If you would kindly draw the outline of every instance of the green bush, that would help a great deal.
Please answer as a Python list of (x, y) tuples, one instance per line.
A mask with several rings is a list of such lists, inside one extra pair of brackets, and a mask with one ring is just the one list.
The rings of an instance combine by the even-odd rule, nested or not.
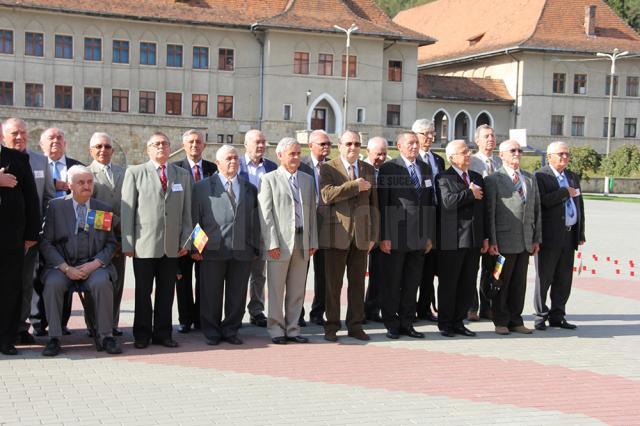
[(601, 157), (592, 147), (586, 146), (580, 147), (570, 147), (571, 159), (569, 166), (571, 170), (583, 178), (588, 179), (589, 173), (593, 174), (597, 173), (601, 165)]
[(607, 176), (623, 177), (627, 177), (635, 174), (640, 173), (640, 150), (637, 146), (626, 144), (612, 152), (606, 157), (602, 163), (603, 169)]

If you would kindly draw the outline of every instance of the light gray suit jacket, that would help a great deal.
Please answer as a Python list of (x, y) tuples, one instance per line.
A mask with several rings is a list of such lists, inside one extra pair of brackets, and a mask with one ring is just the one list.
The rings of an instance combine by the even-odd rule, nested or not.
[(103, 169), (103, 165), (100, 163), (94, 160), (88, 167), (94, 175), (94, 184), (93, 197), (108, 204), (116, 215), (121, 216), (121, 195), (125, 172), (123, 167), (113, 164), (111, 166), (113, 175), (114, 185), (110, 183)]
[[(488, 173), (486, 164), (483, 158), (477, 153), (472, 155), (469, 169), (478, 173), (482, 175), (483, 178), (487, 177)], [(502, 167), (502, 161), (499, 157), (494, 155), (492, 157), (494, 165), (494, 172), (498, 170), (498, 169)]]
[(38, 195), (40, 216), (43, 218), (49, 201), (56, 197), (56, 193), (53, 180), (47, 159), (44, 155), (28, 150), (26, 152), (28, 155), (31, 168), (33, 173)]
[(177, 257), (178, 251), (186, 244), (192, 230), (191, 219), (191, 179), (188, 171), (176, 165), (167, 163), (166, 171), (168, 183), (166, 193), (163, 193), (158, 173), (153, 163), (150, 161), (143, 164), (129, 167), (126, 171), (122, 188), (121, 219), (122, 241), (122, 252), (134, 252), (136, 258), (144, 258)]
[[(287, 172), (282, 166), (274, 171), (266, 174), (262, 177), (260, 190), (258, 196), (260, 208), (260, 219), (265, 251), (265, 260), (274, 261), (266, 252), (276, 248), (280, 249), (280, 261), (287, 261), (291, 256), (295, 241), (295, 211), (293, 195), (289, 184)], [(305, 260), (309, 260), (309, 248), (318, 248), (317, 223), (314, 181), (312, 177), (307, 174), (298, 171), (297, 178), (300, 191), (303, 214), (303, 253)]]
[[(42, 278), (44, 282), (48, 273), (59, 265), (65, 262), (73, 266), (79, 263), (76, 231), (76, 218), (71, 194), (51, 201), (47, 210), (42, 232), (40, 246), (40, 252), (45, 261), (45, 267)], [(112, 281), (117, 277), (115, 269), (111, 263), (111, 259), (116, 248), (116, 241), (112, 230), (110, 231), (97, 230), (91, 227), (88, 231), (89, 237), (89, 259), (99, 259), (108, 270)], [(95, 210), (112, 211), (108, 205), (93, 198), (89, 202), (89, 208)]]
[(520, 253), (526, 250), (531, 253), (533, 243), (541, 243), (542, 239), (541, 230), (541, 208), (538, 187), (535, 179), (529, 174), (521, 170), (523, 177), (523, 182), (526, 186), (526, 203), (522, 202), (520, 195), (514, 189), (514, 184), (506, 170), (502, 167), (485, 179), (485, 201), (486, 217), (489, 233), (489, 241), (491, 245), (497, 245), (501, 254), (511, 254)]

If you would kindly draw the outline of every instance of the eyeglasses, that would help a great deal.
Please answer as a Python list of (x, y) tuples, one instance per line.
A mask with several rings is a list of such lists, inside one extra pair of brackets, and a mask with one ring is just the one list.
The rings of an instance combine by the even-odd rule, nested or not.
[(109, 150), (112, 149), (112, 145), (102, 144), (98, 144), (93, 146), (96, 150), (100, 150), (104, 148), (105, 150)]
[(572, 155), (568, 152), (561, 152), (557, 153), (551, 153), (560, 157), (562, 157), (568, 158)]
[(427, 131), (425, 132), (416, 132), (416, 134), (422, 135), (426, 137), (431, 136), (435, 136), (435, 132)]
[(514, 148), (507, 151), (509, 152), (513, 155), (517, 154), (515, 153), (522, 154), (523, 152), (523, 150), (519, 148)]
[(347, 146), (345, 147), (350, 147), (354, 146), (357, 147), (361, 147), (361, 142), (344, 142), (343, 145)]
[(325, 142), (317, 143), (316, 144), (323, 147), (330, 146), (331, 144), (330, 140)]
[(458, 155), (467, 156), (471, 154), (471, 153), (467, 148), (467, 150), (455, 153), (454, 155)]
[(168, 146), (170, 144), (166, 141), (159, 141), (148, 145), (157, 149), (164, 148)]

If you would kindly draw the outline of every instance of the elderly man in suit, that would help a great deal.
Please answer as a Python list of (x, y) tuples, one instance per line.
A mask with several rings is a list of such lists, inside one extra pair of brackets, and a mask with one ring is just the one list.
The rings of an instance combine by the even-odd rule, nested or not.
[(451, 167), (441, 172), (436, 179), (439, 212), (437, 233), (438, 243), (439, 284), (438, 289), (439, 310), (438, 323), (441, 334), (446, 337), (452, 337), (457, 334), (468, 336), (475, 336), (474, 332), (465, 327), (463, 323), (473, 296), (477, 275), (480, 254), (487, 252), (489, 245), (485, 237), (483, 207), (483, 180), (481, 175), (469, 169), (471, 154), (464, 140), (454, 140), (447, 145), (446, 154)]
[(74, 282), (80, 282), (89, 293), (96, 311), (96, 328), (101, 344), (97, 349), (112, 354), (121, 353), (121, 348), (112, 335), (113, 317), (113, 301), (116, 272), (110, 261), (117, 247), (111, 224), (106, 225), (97, 221), (90, 223), (91, 211), (110, 212), (110, 206), (91, 197), (93, 192), (93, 174), (87, 167), (75, 165), (68, 170), (71, 195), (52, 200), (47, 211), (42, 232), (41, 253), (45, 261), (45, 267), (42, 273), (44, 288), (43, 297), (49, 321), (49, 341), (42, 353), (45, 356), (56, 356), (61, 351), (60, 338), (62, 334), (61, 319), (65, 294)]
[[(584, 204), (580, 189), (580, 177), (567, 168), (570, 158), (569, 146), (565, 143), (559, 141), (550, 143), (547, 149), (548, 165), (536, 171), (535, 175), (540, 193), (542, 224), (542, 243), (535, 260), (537, 274), (534, 297), (535, 317), (535, 329), (545, 330), (547, 318), (551, 327), (557, 327), (574, 330), (577, 326), (566, 321), (566, 306), (571, 290), (573, 271), (574, 251), (585, 242), (585, 227)], [(551, 307), (547, 306), (547, 295), (550, 291)]]
[[(283, 138), (277, 145), (276, 151), (281, 166), (275, 171), (264, 175), (258, 195), (262, 236), (267, 262), (267, 283), (269, 290), (268, 323), (267, 328), (274, 344), (284, 344), (288, 341), (299, 343), (307, 343), (308, 339), (300, 335), (300, 327), (298, 323), (304, 300), (308, 262), (318, 248), (315, 193), (313, 187), (313, 180), (308, 174), (298, 172), (300, 161), (300, 145), (294, 138)], [(285, 311), (283, 316), (283, 302)]]
[[(378, 243), (376, 242), (370, 251), (368, 260), (369, 276), (364, 305), (365, 315), (365, 321), (383, 322), (380, 313), (381, 305), (380, 295), (384, 280), (384, 268)], [(379, 168), (387, 159), (388, 142), (385, 138), (377, 136), (369, 139), (367, 143), (367, 157), (364, 161), (374, 167), (376, 185), (374, 190), (377, 192)]]
[[(169, 138), (163, 132), (155, 132), (147, 142), (147, 153), (150, 160), (146, 163), (130, 167), (126, 171), (122, 189), (121, 221), (122, 239), (122, 250), (126, 256), (133, 257), (133, 265), (135, 280), (135, 311), (133, 331), (135, 341), (134, 346), (139, 349), (146, 348), (150, 342), (168, 347), (177, 347), (178, 343), (172, 339), (172, 309), (174, 292), (175, 276), (178, 269), (178, 258), (188, 253), (187, 244), (192, 230), (191, 223), (191, 182), (189, 172), (173, 164), (167, 164), (170, 152)], [(155, 301), (152, 308), (151, 295), (155, 282)]]
[(540, 200), (537, 183), (533, 177), (519, 168), (522, 149), (517, 141), (508, 140), (500, 143), (499, 150), (503, 166), (485, 179), (485, 212), (487, 219), (490, 248), (489, 252), (495, 256), (502, 254), (505, 258), (500, 278), (501, 284), (499, 293), (492, 299), (492, 314), (496, 334), (507, 335), (510, 331), (523, 334), (531, 334), (532, 330), (526, 327), (521, 316), (524, 304), (529, 256), (537, 254), (541, 240), (541, 221)]
[(413, 324), (416, 313), (416, 292), (421, 281), (425, 254), (431, 250), (435, 229), (435, 214), (433, 207), (434, 178), (429, 164), (418, 160), (419, 144), (416, 134), (411, 131), (398, 134), (396, 142), (400, 156), (383, 164), (380, 168), (378, 179), (378, 197), (381, 221), (380, 230), (380, 248), (386, 269), (384, 289), (382, 293), (382, 316), (387, 332), (386, 336), (391, 339), (398, 339), (401, 334), (415, 338), (424, 338), (424, 334), (415, 330)]
[[(419, 295), (416, 308), (417, 312), (417, 319), (426, 320), (436, 322), (437, 318), (434, 312), (437, 312), (434, 285), (434, 277), (438, 273), (437, 241), (434, 241), (434, 247), (429, 253), (425, 254), (422, 277), (419, 289)], [(417, 119), (412, 126), (412, 131), (417, 135), (420, 147), (420, 149), (417, 159), (430, 165), (434, 178), (445, 169), (445, 163), (443, 158), (431, 150), (435, 137), (435, 127), (432, 121), (427, 119)], [(437, 201), (434, 190), (434, 203), (437, 203)]]
[[(188, 333), (192, 327), (200, 329), (200, 263), (189, 256), (184, 256), (179, 259), (180, 278), (176, 282), (176, 292), (179, 322), (178, 333)], [(205, 147), (205, 135), (201, 130), (191, 129), (185, 132), (182, 137), (182, 145), (186, 155), (185, 159), (172, 163), (190, 172), (192, 185), (216, 173), (218, 169), (215, 164), (202, 158)], [(192, 283), (193, 271), (195, 268), (195, 297)]]
[[(94, 176), (93, 185), (93, 197), (109, 205), (111, 211), (120, 218), (121, 214), (121, 194), (125, 171), (123, 167), (112, 163), (113, 150), (113, 141), (109, 134), (101, 132), (95, 132), (90, 139), (89, 146), (89, 152), (93, 159), (92, 163), (88, 167)], [(122, 331), (118, 328), (120, 309), (124, 286), (125, 274), (125, 257), (121, 251), (121, 228), (117, 225), (114, 231), (118, 246), (111, 261), (117, 272), (117, 278), (114, 282), (113, 309), (113, 335), (118, 336), (122, 335)]]
[(18, 353), (14, 345), (20, 320), (22, 295), (22, 283), (23, 265), (25, 252), (36, 244), (40, 222), (39, 201), (33, 174), (29, 162), (29, 158), (26, 154), (0, 145), (0, 236), (0, 274), (2, 281), (0, 288), (0, 353), (7, 355), (14, 355)]
[[(37, 190), (39, 206), (40, 223), (42, 220), (47, 206), (50, 200), (56, 196), (52, 178), (46, 157), (27, 148), (28, 142), (27, 124), (19, 118), (9, 118), (2, 123), (2, 132), (4, 139), (4, 145), (10, 148), (15, 149), (28, 155)], [(32, 344), (36, 341), (29, 332), (30, 325), (27, 321), (32, 311), (32, 306), (37, 305), (38, 296), (34, 291), (34, 277), (38, 263), (38, 246), (33, 246), (25, 253), (22, 280), (23, 285), (20, 323), (17, 342), (21, 344)]]
[(335, 343), (338, 339), (336, 334), (340, 327), (340, 299), (344, 275), (346, 267), (348, 283), (348, 304), (346, 318), (348, 335), (358, 340), (368, 341), (369, 337), (362, 328), (364, 317), (364, 293), (367, 256), (378, 236), (379, 225), (377, 195), (375, 188), (375, 168), (359, 159), (361, 143), (359, 133), (347, 131), (341, 135), (339, 143), (340, 157), (325, 163), (320, 169), (320, 181), (322, 204), (319, 208), (320, 214), (323, 218), (319, 234), (319, 246), (326, 249), (325, 266), (327, 279), (326, 294), (326, 307), (325, 340)]
[[(475, 129), (475, 141), (478, 147), (478, 151), (471, 156), (470, 170), (479, 173), (484, 179), (502, 166), (502, 162), (498, 156), (493, 155), (496, 145), (496, 140), (493, 128), (486, 124), (482, 124)], [(487, 319), (491, 319), (491, 314), (490, 299), (487, 295), (489, 290), (489, 284), (491, 275), (495, 267), (496, 258), (487, 252), (481, 255), (481, 267), (480, 280), (478, 292), (474, 292), (471, 306), (467, 315), (467, 319), (471, 321), (477, 321), (481, 318)]]
[[(200, 287), (201, 297), (201, 320), (202, 330), (208, 345), (218, 345), (222, 340), (235, 345), (244, 343), (237, 335), (243, 319), (251, 263), (260, 253), (260, 227), (257, 194), (257, 189), (248, 181), (238, 176), (239, 164), (239, 157), (236, 149), (229, 145), (223, 145), (216, 151), (216, 162), (219, 172), (194, 186), (192, 209), (193, 223), (199, 223), (208, 237), (208, 242), (202, 254), (195, 252), (192, 256), (196, 259), (201, 260), (200, 271), (204, 285)], [(223, 308), (224, 299), (224, 321), (222, 318)]]
[[(251, 129), (245, 135), (244, 141), (245, 153), (239, 158), (240, 163), (239, 176), (248, 181), (259, 191), (261, 179), (264, 175), (277, 169), (277, 164), (265, 157), (267, 143), (265, 135), (261, 131), (256, 129)], [(264, 314), (265, 304), (265, 287), (266, 277), (265, 273), (266, 263), (263, 258), (259, 257), (252, 261), (251, 266), (251, 272), (249, 278), (249, 286), (250, 300), (247, 306), (249, 312), (251, 324), (261, 327), (267, 327), (267, 319)]]
[[(301, 157), (300, 171), (301, 171), (313, 177), (316, 193), (316, 205), (318, 209), (317, 222), (318, 229), (322, 228), (322, 218), (320, 211), (323, 203), (320, 192), (320, 171), (321, 165), (330, 160), (328, 156), (331, 150), (331, 142), (328, 135), (324, 130), (319, 129), (311, 132), (308, 139), (309, 155)], [(310, 322), (317, 325), (324, 325), (326, 295), (325, 254), (325, 249), (320, 247), (313, 256), (314, 278), (314, 295), (309, 316)], [(299, 320), (301, 327), (306, 325), (304, 318), (304, 306)]]

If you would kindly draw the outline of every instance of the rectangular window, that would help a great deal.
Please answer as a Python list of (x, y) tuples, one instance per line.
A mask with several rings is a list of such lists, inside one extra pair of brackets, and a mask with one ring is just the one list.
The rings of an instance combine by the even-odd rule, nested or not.
[[(616, 118), (612, 116), (611, 125), (611, 138), (615, 138), (616, 136)], [(603, 122), (603, 137), (607, 137), (608, 127), (608, 117), (604, 117)]]
[(129, 41), (123, 40), (113, 40), (113, 57), (112, 59), (113, 63), (129, 64)]
[(25, 56), (34, 56), (43, 57), (43, 47), (44, 35), (41, 33), (25, 32)]
[(233, 135), (229, 134), (227, 134), (226, 137), (226, 143), (230, 145), (234, 144), (233, 143)]
[(333, 54), (324, 54), (320, 53), (318, 57), (318, 75), (322, 75), (329, 76), (333, 75)]
[(309, 53), (305, 52), (294, 52), (294, 74), (309, 74)]
[[(349, 55), (349, 77), (351, 78), (355, 78), (357, 74), (357, 57), (354, 55)], [(346, 55), (342, 55), (342, 59), (341, 76), (345, 78), (346, 62)]]
[(0, 105), (10, 106), (13, 105), (13, 82), (0, 81)]
[(233, 96), (229, 96), (219, 95), (217, 98), (217, 118), (233, 118)]
[(166, 67), (183, 67), (183, 47), (180, 45), (167, 44), (167, 50)]
[(552, 115), (551, 118), (551, 127), (550, 134), (553, 135), (563, 135), (564, 117), (563, 115)]
[(219, 51), (218, 66), (218, 70), (230, 71), (234, 71), (234, 50), (226, 48), (220, 48)]
[(129, 91), (121, 89), (112, 89), (112, 112), (128, 112), (129, 108)]
[(73, 59), (73, 40), (72, 36), (60, 35), (55, 35), (55, 57), (65, 59)]
[(552, 89), (553, 93), (565, 93), (565, 86), (566, 74), (564, 73), (554, 73), (553, 76), (553, 87)]
[(208, 94), (192, 94), (192, 116), (197, 116), (206, 117), (208, 114)]
[(387, 117), (386, 124), (389, 126), (399, 126), (400, 124), (400, 105), (394, 104), (388, 104), (387, 107)]
[(586, 95), (587, 87), (587, 75), (585, 74), (575, 74), (574, 77), (574, 86), (573, 93), (575, 94), (582, 95)]
[(585, 117), (583, 116), (573, 116), (572, 119), (571, 136), (577, 136), (581, 137), (584, 136), (584, 129)]
[(224, 134), (217, 134), (217, 138), (216, 139), (217, 143), (222, 144), (224, 143)]
[(25, 83), (25, 106), (30, 107), (43, 107), (43, 85), (34, 83)]
[(182, 94), (178, 93), (166, 92), (166, 115), (182, 115)]
[(626, 90), (626, 96), (633, 97), (638, 97), (639, 93), (639, 77), (627, 77)]
[(5, 54), (13, 54), (14, 49), (13, 48), (13, 30), (0, 30), (0, 53)]
[(72, 86), (55, 86), (54, 92), (55, 96), (55, 105), (54, 103), (55, 108), (66, 109), (72, 109)]
[(356, 109), (356, 122), (359, 123), (364, 123), (365, 121), (365, 108), (360, 107)]
[(153, 91), (139, 91), (139, 113), (150, 114), (155, 114), (156, 108), (155, 109), (156, 99), (156, 93)]
[(624, 127), (624, 137), (627, 138), (635, 138), (636, 136), (637, 119), (635, 118), (625, 118)]
[[(605, 93), (606, 97), (610, 95), (611, 75), (607, 75), (606, 80)], [(617, 96), (618, 94), (618, 77), (616, 74), (613, 79), (613, 96)]]
[(146, 42), (140, 42), (140, 65), (156, 65), (156, 43)]
[(102, 40), (98, 38), (84, 38), (84, 59), (88, 61), (102, 61), (101, 52), (101, 46)]
[(292, 105), (290, 104), (284, 104), (283, 107), (283, 120), (287, 121), (291, 121)]
[(402, 81), (402, 61), (389, 60), (388, 65), (388, 81), (398, 82)]
[(209, 69), (208, 59), (209, 61), (209, 49), (206, 47), (193, 47), (193, 69)]
[(84, 88), (84, 110), (95, 111), (101, 111), (101, 88)]

